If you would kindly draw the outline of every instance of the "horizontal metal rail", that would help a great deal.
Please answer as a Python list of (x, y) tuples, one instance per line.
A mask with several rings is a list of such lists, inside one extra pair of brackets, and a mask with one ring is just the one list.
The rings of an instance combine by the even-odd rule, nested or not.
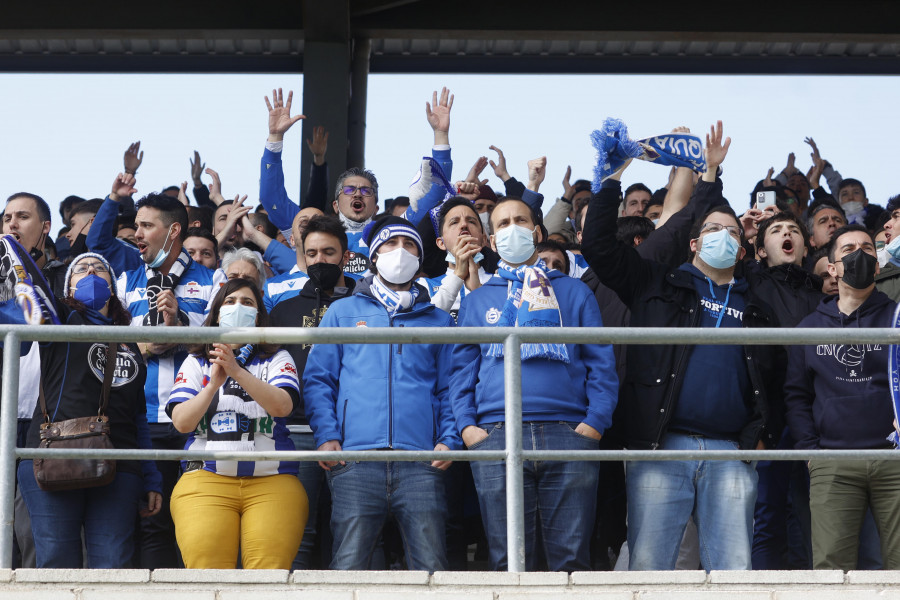
[[(507, 464), (508, 568), (514, 572), (525, 571), (524, 506), (522, 483), (522, 462), (528, 460), (628, 461), (673, 460), (899, 460), (900, 452), (892, 450), (768, 450), (736, 451), (606, 450), (591, 451), (557, 450), (523, 450), (521, 435), (521, 343), (567, 343), (751, 345), (812, 344), (834, 346), (841, 344), (900, 344), (900, 330), (883, 328), (835, 329), (571, 328), (453, 328), (240, 328), (73, 326), (46, 326), (0, 325), (0, 334), (4, 335), (2, 413), (0, 417), (0, 568), (12, 567), (13, 505), (16, 458), (113, 458), (118, 460), (355, 461), (505, 460)], [(501, 451), (341, 451), (241, 452), (122, 449), (111, 450), (15, 448), (19, 355), (19, 344), (26, 341), (126, 342), (188, 344), (220, 342), (224, 343), (359, 344), (414, 343), (454, 344), (499, 343), (505, 344), (506, 449)]]

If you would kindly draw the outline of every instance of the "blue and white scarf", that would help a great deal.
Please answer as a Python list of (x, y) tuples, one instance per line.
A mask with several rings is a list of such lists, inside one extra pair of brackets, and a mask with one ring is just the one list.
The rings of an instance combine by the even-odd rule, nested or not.
[(413, 283), (409, 291), (396, 291), (392, 290), (382, 283), (378, 276), (373, 276), (370, 287), (373, 297), (381, 303), (392, 317), (399, 311), (408, 309), (414, 305), (419, 294), (419, 288)]
[[(509, 281), (507, 299), (496, 326), (501, 327), (562, 327), (562, 316), (552, 284), (546, 273), (547, 267), (543, 260), (539, 260), (533, 265), (524, 265), (514, 268), (504, 261), (500, 261), (497, 271), (498, 275)], [(522, 359), (543, 358), (569, 363), (570, 359), (565, 344), (549, 343), (527, 343), (522, 345), (521, 354)], [(493, 357), (504, 357), (504, 347), (502, 343), (495, 343), (490, 346), (487, 355)]]
[(429, 216), (436, 235), (440, 238), (439, 215), (441, 207), (445, 201), (456, 195), (456, 189), (443, 172), (439, 163), (431, 157), (423, 157), (421, 166), (409, 187), (408, 195), (411, 207), (414, 212), (418, 210), (418, 202), (428, 194), (434, 184), (443, 188), (444, 195), (440, 202), (433, 208), (429, 210)]
[(12, 236), (0, 237), (0, 312), (4, 313), (7, 322), (32, 325), (43, 324), (60, 324), (53, 295), (50, 287), (43, 275), (28, 253)]
[[(900, 344), (892, 344), (889, 350), (889, 374), (890, 389), (894, 414), (895, 422), (900, 422)], [(892, 426), (892, 433), (886, 438), (894, 444), (895, 449), (900, 449), (900, 433)], [(900, 327), (900, 304), (895, 311), (892, 323), (892, 327), (896, 330)]]
[(634, 158), (667, 166), (687, 167), (701, 173), (706, 170), (706, 161), (702, 142), (699, 137), (691, 134), (671, 133), (635, 141), (629, 138), (626, 125), (620, 120), (615, 118), (607, 118), (599, 130), (595, 130), (591, 135), (592, 144), (597, 151), (597, 163), (594, 168), (593, 193), (599, 192), (602, 183), (622, 167), (628, 159)]

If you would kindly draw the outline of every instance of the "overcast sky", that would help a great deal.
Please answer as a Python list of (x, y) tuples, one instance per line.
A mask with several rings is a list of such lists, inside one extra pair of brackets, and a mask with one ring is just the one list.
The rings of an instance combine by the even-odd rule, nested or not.
[[(493, 144), (505, 150), (511, 174), (525, 180), (527, 159), (548, 156), (548, 176), (541, 190), (550, 202), (561, 193), (561, 181), (567, 165), (573, 165), (573, 178), (590, 178), (595, 157), (588, 136), (608, 115), (624, 119), (633, 138), (649, 137), (683, 124), (702, 135), (717, 118), (734, 141), (724, 167), (725, 194), (739, 212), (747, 206), (751, 189), (771, 165), (780, 172), (790, 151), (797, 153), (797, 166), (805, 172), (811, 163), (804, 137), (813, 136), (824, 155), (843, 176), (862, 179), (871, 201), (881, 204), (899, 191), (894, 143), (900, 122), (895, 105), (900, 86), (899, 77), (562, 75), (370, 75), (368, 93), (366, 165), (378, 175), (382, 198), (405, 194), (422, 156), (428, 154), (433, 139), (423, 111), (432, 91), (446, 84), (455, 95), (450, 136), (454, 160), (453, 180), (462, 179), (478, 155), (495, 156), (487, 147)], [(141, 140), (146, 159), (138, 174), (139, 195), (190, 179), (189, 159), (196, 148), (206, 163), (221, 173), (225, 197), (246, 193), (254, 203), (258, 196), (259, 161), (267, 131), (264, 97), (274, 87), (296, 90), (294, 107), (302, 111), (302, 75), (48, 75), (0, 74), (0, 195), (26, 190), (43, 196), (54, 210), (65, 196), (104, 197), (122, 165), (122, 154), (132, 141)], [(296, 201), (300, 184), (300, 128), (287, 134), (284, 157), (288, 194)], [(654, 189), (665, 183), (667, 168), (635, 162), (623, 178), (625, 185), (641, 180)], [(488, 167), (484, 175), (498, 191), (503, 189)], [(55, 212), (53, 234), (60, 228)]]

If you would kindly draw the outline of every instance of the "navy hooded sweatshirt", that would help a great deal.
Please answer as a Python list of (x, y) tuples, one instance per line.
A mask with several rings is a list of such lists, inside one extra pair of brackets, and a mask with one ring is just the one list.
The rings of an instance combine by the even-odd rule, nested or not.
[[(886, 438), (892, 431), (894, 417), (888, 381), (889, 346), (877, 344), (842, 344), (841, 339), (848, 337), (836, 331), (834, 344), (790, 346), (785, 395), (788, 423), (796, 440), (796, 449), (874, 449), (892, 447)], [(885, 294), (877, 290), (858, 308), (848, 316), (840, 312), (837, 305), (837, 296), (825, 297), (813, 312), (799, 323), (797, 327), (841, 328), (845, 329), (890, 327), (896, 304)]]

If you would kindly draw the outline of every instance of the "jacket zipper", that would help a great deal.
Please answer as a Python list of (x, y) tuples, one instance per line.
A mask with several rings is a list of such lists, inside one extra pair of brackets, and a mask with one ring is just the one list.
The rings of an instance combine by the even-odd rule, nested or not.
[[(402, 343), (398, 345), (398, 355), (402, 354)], [(400, 329), (401, 328), (405, 326), (402, 324), (399, 325)]]
[[(655, 437), (655, 441), (650, 445), (652, 450), (658, 449), (663, 431), (671, 417), (671, 409), (673, 402), (677, 380), (677, 376), (680, 372), (688, 349), (688, 345), (683, 345), (680, 355), (676, 363), (672, 374), (669, 375), (673, 380), (667, 397), (663, 407), (666, 412), (661, 420)], [(698, 303), (697, 307), (690, 309), (694, 316), (690, 327), (695, 327), (698, 325), (700, 312)]]
[[(388, 388), (389, 408), (389, 432), (388, 447), (392, 449), (393, 443), (393, 396), (392, 389), (393, 371), (392, 367), (393, 347), (393, 342), (389, 348)], [(393, 318), (388, 312), (389, 323), (389, 327), (393, 327)]]
[(345, 438), (345, 434), (346, 418), (347, 411), (348, 399), (345, 399), (344, 401), (342, 421), (341, 424), (341, 438), (342, 442)]

